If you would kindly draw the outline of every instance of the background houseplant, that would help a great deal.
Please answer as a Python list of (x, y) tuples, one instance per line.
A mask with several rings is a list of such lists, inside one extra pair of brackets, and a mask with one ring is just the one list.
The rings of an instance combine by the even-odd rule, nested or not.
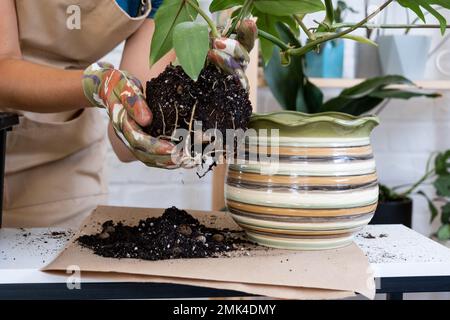
[[(439, 240), (446, 241), (450, 239), (450, 149), (442, 152), (433, 153), (428, 160), (425, 172), (421, 178), (413, 184), (397, 186), (390, 188), (383, 185), (380, 186), (380, 197), (379, 201), (380, 207), (380, 214), (377, 220), (376, 215), (373, 222), (378, 223), (403, 223), (407, 225), (411, 223), (412, 207), (411, 195), (416, 194), (423, 196), (427, 201), (430, 212), (430, 222), (433, 222), (436, 218), (440, 218), (440, 226), (435, 235)], [(437, 196), (436, 200), (440, 205), (436, 206), (431, 198), (420, 188), (428, 184), (433, 185)]]
[[(414, 85), (411, 81), (401, 76), (386, 76), (369, 79), (353, 87), (343, 90), (340, 95), (325, 102), (323, 100), (324, 95), (322, 91), (312, 83), (304, 73), (304, 56), (292, 56), (289, 66), (283, 66), (280, 59), (280, 49), (274, 48), (272, 57), (265, 68), (265, 75), (266, 81), (272, 92), (283, 109), (312, 113), (335, 111), (358, 115), (371, 111), (378, 106), (386, 99), (408, 99), (423, 96), (433, 98), (441, 96), (436, 93), (426, 93), (415, 90), (395, 89), (388, 87), (392, 85)], [(281, 38), (286, 42), (293, 43), (297, 46), (301, 46), (300, 42), (286, 25), (278, 23), (276, 27)]]

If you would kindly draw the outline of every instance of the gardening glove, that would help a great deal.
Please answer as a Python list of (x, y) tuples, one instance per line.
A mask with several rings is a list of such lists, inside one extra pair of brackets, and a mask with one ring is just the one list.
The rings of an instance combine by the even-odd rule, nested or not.
[(145, 101), (142, 86), (138, 79), (128, 74), (127, 72), (115, 69), (111, 64), (105, 63), (95, 63), (85, 70), (83, 77), (82, 84), (84, 93), (87, 98), (94, 106), (106, 109), (110, 118), (113, 127), (116, 133), (137, 159), (149, 166), (172, 169), (178, 167), (171, 161), (171, 155), (174, 145), (168, 141), (153, 137), (144, 132), (141, 128), (149, 126), (152, 120), (152, 114)]
[(225, 37), (212, 39), (212, 49), (209, 51), (208, 56), (209, 60), (221, 69), (230, 74), (236, 75), (239, 79), (244, 89), (247, 91), (249, 90), (249, 84), (245, 72), (249, 62), (249, 52), (253, 49), (257, 34), (257, 29), (256, 24), (251, 18), (243, 21), (236, 27), (236, 39), (226, 38)]

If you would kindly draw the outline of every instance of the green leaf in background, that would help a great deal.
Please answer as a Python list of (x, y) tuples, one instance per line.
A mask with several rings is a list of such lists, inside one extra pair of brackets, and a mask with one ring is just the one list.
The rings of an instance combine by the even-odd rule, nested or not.
[(441, 211), (441, 223), (444, 224), (449, 224), (450, 222), (450, 204), (449, 202), (442, 206)]
[(290, 16), (294, 14), (303, 14), (312, 13), (320, 11), (325, 10), (325, 7), (321, 0), (254, 0), (254, 6), (261, 12), (277, 16)]
[(384, 99), (378, 98), (373, 98), (369, 96), (358, 98), (348, 98), (339, 96), (329, 100), (322, 105), (320, 112), (326, 112), (331, 111), (347, 113), (353, 115), (358, 116), (368, 112), (372, 110), (378, 106)]
[(340, 96), (344, 96), (348, 98), (358, 98), (366, 96), (380, 89), (390, 85), (400, 85), (398, 84), (415, 85), (412, 81), (402, 76), (392, 75), (385, 76), (372, 78), (350, 88), (348, 88), (342, 91)]
[(438, 215), (439, 214), (438, 210), (431, 199), (422, 191), (420, 191), (416, 192), (420, 195), (421, 195), (426, 199), (431, 215), (430, 219), (430, 223), (434, 221), (434, 220)]
[(450, 150), (445, 151), (447, 152), (440, 153), (436, 156), (435, 161), (435, 170), (437, 175), (449, 175), (450, 173)]
[[(258, 29), (266, 32), (276, 37), (281, 37), (276, 27), (277, 23), (280, 22), (287, 24), (291, 29), (296, 36), (299, 37), (299, 28), (297, 24), (292, 16), (281, 17), (268, 14), (262, 12), (256, 9), (251, 12), (257, 18), (257, 22), (256, 22)], [(271, 58), (273, 53), (274, 44), (271, 42), (261, 37), (260, 38), (260, 43), (261, 53), (265, 64), (267, 64)], [(291, 43), (295, 46), (298, 42), (297, 39), (290, 39), (297, 41), (295, 44)]]
[(233, 7), (241, 5), (244, 3), (244, 0), (213, 0), (210, 5), (209, 8), (210, 12), (214, 13), (215, 12), (232, 8)]
[(415, 91), (409, 91), (397, 89), (384, 89), (382, 90), (373, 92), (369, 95), (372, 97), (376, 97), (384, 99), (409, 99), (415, 97), (420, 97), (437, 98), (442, 96), (441, 94), (437, 93), (427, 93)]
[(441, 175), (435, 180), (433, 184), (436, 189), (438, 195), (444, 197), (450, 197), (450, 175)]
[(441, 33), (444, 34), (446, 30), (447, 23), (446, 18), (439, 13), (436, 9), (431, 6), (434, 5), (438, 5), (448, 9), (450, 9), (450, 1), (446, 0), (398, 0), (397, 2), (404, 7), (410, 9), (424, 22), (426, 22), (425, 16), (422, 10), (422, 8), (427, 11), (432, 15), (438, 20), (441, 27)]
[(422, 11), (419, 4), (414, 0), (398, 0), (397, 2), (404, 7), (407, 8), (411, 9), (421, 20), (425, 22), (425, 16)]
[[(304, 76), (303, 69), (303, 57), (299, 56), (293, 56), (292, 55), (290, 65), (285, 67), (281, 65), (280, 50), (278, 47), (273, 47), (271, 58), (268, 59), (268, 63), (265, 67), (265, 78), (268, 85), (276, 99), (284, 109), (297, 111), (308, 112), (303, 93)], [(299, 46), (301, 45), (297, 38), (285, 24), (278, 22), (276, 25), (276, 30), (281, 40), (282, 40), (286, 43), (294, 43)]]
[[(299, 102), (300, 103), (299, 108), (295, 107), (299, 105), (297, 100), (299, 94), (303, 99), (303, 89), (302, 89), (304, 78), (302, 71), (302, 59), (298, 57), (293, 56), (290, 65), (286, 67), (281, 66), (280, 51), (278, 48), (273, 48), (273, 56), (265, 67), (265, 72), (264, 72), (266, 81), (273, 94), (282, 107), (287, 110), (294, 110), (307, 112), (306, 107), (301, 100)], [(303, 103), (303, 108), (302, 108), (301, 104)]]
[(155, 16), (155, 23), (156, 27), (151, 44), (150, 61), (150, 65), (153, 65), (173, 48), (173, 32), (175, 27), (180, 23), (195, 20), (198, 13), (184, 0), (165, 0), (158, 9)]
[(396, 201), (403, 199), (405, 199), (405, 198), (401, 196), (392, 189), (385, 185), (381, 184), (379, 184), (379, 202), (383, 202)]
[[(277, 21), (275, 16), (269, 15), (256, 10), (252, 13), (258, 18), (256, 23), (259, 30), (261, 30), (275, 36), (279, 36), (275, 27)], [(271, 58), (274, 48), (274, 44), (268, 40), (264, 39), (265, 38), (260, 38), (260, 43), (261, 53), (265, 64), (267, 64)]]
[(340, 23), (343, 22), (344, 17), (347, 12), (355, 13), (355, 14), (359, 12), (357, 11), (351, 7), (348, 6), (345, 1), (343, 1), (339, 0), (335, 9), (334, 16), (334, 20), (336, 23)]
[(437, 237), (441, 240), (449, 240), (450, 238), (450, 224), (443, 224), (439, 229), (437, 233)]
[(320, 112), (321, 107), (323, 104), (323, 100), (324, 96), (322, 91), (305, 77), (304, 92), (304, 99), (306, 104), (308, 108), (308, 112), (311, 113), (316, 113)]
[(179, 62), (185, 72), (195, 81), (199, 78), (198, 77), (204, 66), (207, 54), (209, 50), (209, 33), (207, 25), (196, 22), (184, 22), (179, 24), (174, 28), (173, 39), (174, 48)]
[(414, 85), (412, 81), (401, 76), (394, 76), (377, 77), (365, 81), (353, 87), (343, 90), (339, 96), (324, 103), (320, 111), (322, 112), (333, 111), (348, 113), (357, 116), (372, 110), (380, 104), (383, 100), (392, 98), (399, 99), (408, 99), (414, 97), (422, 97), (435, 98), (441, 96), (436, 93), (424, 93), (417, 91), (417, 92), (399, 89), (395, 89), (385, 88), (391, 85), (400, 85), (398, 84)]

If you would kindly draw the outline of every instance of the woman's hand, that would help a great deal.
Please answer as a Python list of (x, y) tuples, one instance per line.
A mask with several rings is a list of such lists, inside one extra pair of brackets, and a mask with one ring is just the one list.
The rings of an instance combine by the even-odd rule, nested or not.
[(82, 82), (84, 92), (88, 100), (95, 106), (106, 109), (110, 118), (113, 127), (116, 133), (137, 159), (149, 166), (165, 168), (178, 168), (171, 160), (171, 155), (174, 145), (168, 141), (150, 136), (141, 129), (149, 126), (152, 120), (152, 114), (145, 101), (142, 86), (138, 79), (128, 74), (127, 72), (115, 69), (112, 65), (105, 63), (95, 63), (85, 70)]
[(249, 62), (249, 52), (253, 49), (257, 34), (257, 29), (256, 24), (253, 20), (249, 19), (241, 22), (236, 29), (237, 34), (236, 39), (226, 38), (217, 38), (212, 40), (212, 48), (208, 54), (208, 57), (210, 61), (223, 70), (228, 73), (237, 75), (244, 89), (248, 91), (249, 89), (249, 84), (245, 72)]

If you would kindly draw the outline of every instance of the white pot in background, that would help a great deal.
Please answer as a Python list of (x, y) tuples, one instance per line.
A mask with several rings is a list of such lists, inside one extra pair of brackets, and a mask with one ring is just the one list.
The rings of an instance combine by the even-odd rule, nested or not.
[(357, 43), (355, 46), (355, 51), (356, 67), (355, 74), (356, 78), (362, 78), (364, 79), (369, 78), (376, 77), (381, 75), (381, 69), (379, 57), (378, 48), (374, 46), (366, 44)]
[(378, 39), (380, 59), (383, 75), (402, 75), (413, 80), (424, 79), (425, 70), (431, 43), (431, 37), (424, 35), (381, 35)]
[(428, 57), (428, 62), (426, 66), (426, 71), (425, 75), (426, 79), (441, 80), (446, 80), (450, 79), (450, 34), (448, 34), (443, 38), (439, 35), (433, 37), (432, 49)]

